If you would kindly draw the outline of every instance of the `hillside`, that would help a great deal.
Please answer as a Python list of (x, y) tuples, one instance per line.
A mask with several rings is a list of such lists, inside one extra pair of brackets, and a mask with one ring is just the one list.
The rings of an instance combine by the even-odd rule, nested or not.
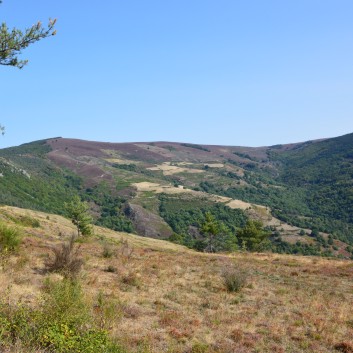
[(165, 142), (143, 143), (105, 143), (59, 138), (55, 138), (0, 150), (0, 203), (62, 214), (64, 202), (70, 200), (73, 194), (78, 194), (89, 202), (97, 224), (119, 231), (133, 232), (145, 236), (163, 239), (172, 238), (185, 245), (196, 247), (202, 240), (199, 230), (206, 213), (210, 212), (230, 230), (236, 233), (249, 218), (260, 220), (271, 234), (269, 248), (276, 252), (331, 255), (349, 257), (353, 255), (352, 180), (353, 133), (342, 137), (294, 144), (255, 148), (231, 146), (215, 146)]
[[(19, 352), (37, 353), (46, 351), (59, 352), (53, 347), (66, 347), (64, 342), (78, 342), (73, 333), (76, 326), (72, 326), (70, 331), (65, 331), (68, 323), (55, 310), (55, 306), (63, 303), (56, 293), (64, 293), (71, 300), (65, 302), (64, 314), (76, 318), (82, 314), (75, 311), (75, 303), (85, 301), (85, 306), (80, 308), (89, 314), (91, 326), (80, 325), (80, 335), (88, 334), (85, 340), (94, 343), (94, 330), (103, 329), (108, 333), (111, 340), (117, 339), (114, 352), (176, 353), (187, 352), (217, 353), (246, 352), (351, 352), (353, 348), (352, 302), (353, 298), (352, 276), (353, 266), (351, 261), (274, 254), (246, 253), (239, 252), (231, 256), (199, 253), (169, 242), (117, 232), (99, 227), (95, 227), (95, 236), (82, 240), (74, 246), (79, 247), (76, 256), (84, 261), (83, 268), (76, 280), (83, 289), (72, 296), (61, 274), (48, 273), (46, 265), (53, 257), (52, 249), (67, 241), (74, 228), (68, 220), (56, 215), (10, 207), (0, 207), (0, 225), (18, 229), (21, 235), (21, 243), (16, 253), (1, 254), (0, 351), (12, 353)], [(234, 292), (227, 291), (222, 275), (227, 270), (232, 270), (245, 279), (244, 287)], [(35, 332), (29, 325), (38, 307), (48, 311)], [(56, 328), (50, 321), (61, 320), (60, 328)], [(31, 347), (31, 342), (40, 342), (41, 346)], [(61, 334), (67, 338), (61, 342)], [(20, 326), (11, 325), (22, 322)], [(51, 306), (45, 306), (48, 300)]]

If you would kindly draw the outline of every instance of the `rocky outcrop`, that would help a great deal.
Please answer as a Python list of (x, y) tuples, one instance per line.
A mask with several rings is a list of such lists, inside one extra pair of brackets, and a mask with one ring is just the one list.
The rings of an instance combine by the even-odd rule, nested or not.
[(173, 233), (172, 229), (169, 226), (160, 216), (153, 213), (139, 205), (128, 203), (125, 209), (125, 213), (129, 218), (132, 222), (137, 233), (142, 236), (160, 239), (166, 239), (170, 237)]

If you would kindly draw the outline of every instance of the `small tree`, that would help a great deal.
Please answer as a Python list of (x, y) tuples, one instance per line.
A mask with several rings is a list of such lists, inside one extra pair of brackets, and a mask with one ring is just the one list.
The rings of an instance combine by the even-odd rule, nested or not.
[(269, 236), (269, 232), (263, 229), (262, 222), (254, 220), (248, 220), (244, 228), (240, 229), (237, 234), (240, 244), (250, 251), (259, 250), (262, 244), (267, 240)]
[(210, 252), (214, 252), (216, 251), (215, 244), (216, 237), (219, 233), (219, 225), (212, 214), (208, 211), (205, 215), (205, 222), (202, 224), (201, 228), (201, 232), (207, 237), (207, 244), (205, 250), (206, 251)]
[(231, 232), (229, 228), (225, 226), (222, 222), (217, 221), (213, 215), (209, 211), (205, 215), (205, 220), (200, 229), (205, 237), (205, 244), (204, 251), (210, 252), (225, 251), (235, 251), (237, 248), (237, 239), (235, 235)]
[(313, 228), (311, 231), (310, 236), (316, 238), (319, 236), (319, 230), (317, 228)]
[(79, 196), (75, 196), (72, 201), (64, 204), (67, 215), (71, 220), (73, 224), (77, 227), (77, 236), (84, 235), (90, 235), (93, 233), (92, 224), (92, 218), (89, 213), (89, 207), (87, 203), (82, 201)]

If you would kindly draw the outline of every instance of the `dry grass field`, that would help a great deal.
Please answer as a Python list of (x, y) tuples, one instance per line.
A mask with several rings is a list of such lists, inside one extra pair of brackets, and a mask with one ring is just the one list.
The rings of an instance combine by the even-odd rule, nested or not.
[[(96, 227), (94, 236), (77, 243), (78, 255), (85, 262), (78, 278), (98, 322), (130, 352), (220, 353), (243, 352), (353, 352), (353, 261), (271, 254), (238, 253), (227, 255), (198, 253), (167, 242), (120, 233)], [(63, 276), (45, 272), (45, 263), (53, 257), (52, 247), (66, 241), (75, 230), (69, 221), (59, 216), (7, 207), (0, 207), (0, 220), (17, 227), (22, 232), (22, 240), (18, 253), (1, 258), (0, 279), (0, 295), (11, 303), (21, 302), (34, 307), (39, 303), (44, 280), (48, 277), (55, 281), (61, 281)], [(243, 283), (238, 291), (230, 292), (224, 282), (224, 277), (231, 272)], [(97, 302), (97, 297), (109, 304), (103, 312)], [(26, 225), (27, 219), (39, 221), (36, 227)], [(17, 348), (9, 347), (7, 352), (22, 352)]]

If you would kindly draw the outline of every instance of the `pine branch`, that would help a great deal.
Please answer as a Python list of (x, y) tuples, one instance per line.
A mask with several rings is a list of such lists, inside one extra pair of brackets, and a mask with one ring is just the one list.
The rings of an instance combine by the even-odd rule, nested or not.
[(31, 27), (26, 29), (23, 33), (21, 30), (14, 28), (10, 31), (5, 23), (2, 23), (0, 30), (0, 65), (11, 66), (17, 67), (21, 69), (27, 64), (28, 60), (19, 60), (18, 56), (21, 54), (22, 50), (26, 48), (30, 45), (42, 39), (56, 34), (54, 27), (56, 23), (56, 19), (52, 20), (50, 19), (47, 27), (43, 27), (41, 21)]

